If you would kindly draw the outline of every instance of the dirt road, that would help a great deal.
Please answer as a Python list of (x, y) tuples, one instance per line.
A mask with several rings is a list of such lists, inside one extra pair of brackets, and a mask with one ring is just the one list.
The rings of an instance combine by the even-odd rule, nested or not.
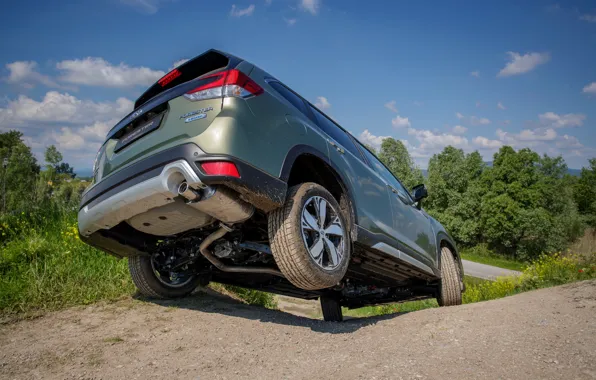
[(54, 313), (41, 318), (0, 326), (0, 379), (158, 379), (424, 379), (596, 379), (596, 280), (532, 292), (495, 301), (441, 309), (434, 309), (379, 318), (353, 319), (339, 325), (244, 305), (223, 296), (199, 294), (185, 301), (154, 304), (128, 300), (109, 305), (97, 305)]

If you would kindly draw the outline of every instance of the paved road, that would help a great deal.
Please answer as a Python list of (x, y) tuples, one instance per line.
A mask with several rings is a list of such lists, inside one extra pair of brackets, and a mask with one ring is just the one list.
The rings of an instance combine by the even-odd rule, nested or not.
[(489, 280), (494, 280), (498, 277), (505, 276), (518, 275), (522, 272), (511, 270), (505, 269), (488, 265), (478, 263), (465, 260), (462, 260), (465, 275)]

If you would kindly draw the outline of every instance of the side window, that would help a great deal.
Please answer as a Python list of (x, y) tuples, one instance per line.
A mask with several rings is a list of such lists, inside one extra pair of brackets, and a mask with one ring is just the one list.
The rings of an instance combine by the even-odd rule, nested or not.
[(404, 187), (386, 167), (380, 162), (378, 158), (374, 155), (366, 148), (362, 147), (361, 149), (374, 170), (384, 178), (388, 183), (390, 185), (398, 191), (399, 195), (402, 199), (408, 203), (413, 203), (413, 201), (407, 190)]
[(271, 82), (268, 84), (272, 87), (281, 95), (292, 104), (301, 112), (305, 115), (308, 116), (307, 108), (304, 101), (297, 95), (291, 91), (279, 82)]
[(347, 133), (338, 126), (315, 108), (311, 107), (311, 110), (315, 116), (318, 124), (320, 128), (344, 148), (352, 153), (356, 158), (361, 158), (360, 153)]

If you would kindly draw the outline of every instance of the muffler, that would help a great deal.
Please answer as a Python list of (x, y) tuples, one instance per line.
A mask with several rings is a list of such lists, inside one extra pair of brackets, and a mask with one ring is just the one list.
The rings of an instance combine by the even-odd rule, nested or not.
[(224, 223), (229, 224), (240, 223), (249, 219), (253, 214), (255, 209), (254, 206), (241, 199), (238, 193), (231, 189), (221, 186), (214, 186), (208, 187), (198, 190), (192, 188), (186, 182), (182, 182), (177, 188), (178, 194), (187, 200), (187, 205), (192, 207)]

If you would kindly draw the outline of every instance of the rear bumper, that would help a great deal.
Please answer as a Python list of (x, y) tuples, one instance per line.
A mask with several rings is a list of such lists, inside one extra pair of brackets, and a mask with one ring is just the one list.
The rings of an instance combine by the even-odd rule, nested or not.
[[(83, 195), (78, 216), (80, 235), (87, 237), (102, 229), (108, 229), (137, 214), (171, 202), (177, 194), (177, 185), (185, 179), (190, 185), (224, 185), (237, 191), (243, 199), (266, 212), (280, 206), (284, 202), (287, 188), (287, 184), (283, 181), (267, 174), (245, 162), (229, 156), (205, 154), (197, 145), (188, 143), (161, 152), (129, 166), (105, 178), (91, 188)], [(241, 178), (223, 176), (209, 176), (202, 171), (198, 163), (212, 160), (227, 160), (235, 163)]]

